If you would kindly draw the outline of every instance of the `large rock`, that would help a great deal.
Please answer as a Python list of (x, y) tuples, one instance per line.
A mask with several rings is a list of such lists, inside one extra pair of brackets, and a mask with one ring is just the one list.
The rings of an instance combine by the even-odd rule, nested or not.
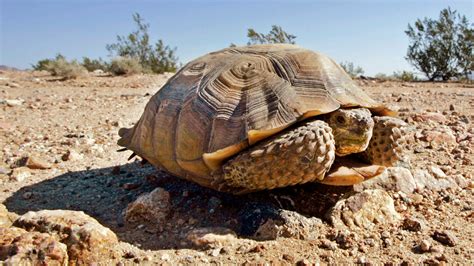
[(129, 222), (147, 222), (158, 223), (162, 221), (166, 218), (170, 211), (170, 196), (168, 192), (162, 188), (157, 188), (151, 192), (141, 195), (133, 202), (128, 205), (125, 211), (125, 219)]
[(436, 191), (445, 189), (450, 188), (455, 188), (459, 187), (463, 188), (468, 186), (468, 182), (462, 175), (448, 176), (440, 169), (436, 167), (432, 166), (427, 169), (418, 169), (414, 170), (414, 174), (413, 174), (417, 189), (420, 190), (426, 189)]
[(257, 230), (254, 237), (259, 240), (273, 240), (279, 237), (301, 239), (314, 239), (318, 237), (319, 229), (323, 226), (323, 222), (319, 219), (314, 217), (308, 218), (296, 212), (284, 210), (280, 210), (277, 216), (268, 218)]
[(116, 235), (109, 229), (103, 226), (93, 218), (80, 211), (58, 210), (43, 210), (36, 212), (29, 212), (21, 216), (14, 222), (14, 226), (25, 229), (28, 231), (36, 231), (49, 234), (53, 237), (67, 246), (69, 258), (69, 262), (75, 264), (91, 264), (100, 261), (102, 262), (116, 258), (120, 255), (114, 253), (113, 248), (118, 242)]
[(386, 191), (378, 189), (374, 189), (352, 194), (350, 194), (337, 202), (326, 214), (326, 218), (337, 228), (352, 228), (357, 227), (366, 228), (370, 228), (377, 224), (392, 223), (398, 221), (401, 217), (395, 210), (393, 200)]
[(24, 229), (13, 227), (8, 228), (0, 228), (0, 260), (7, 265), (68, 265), (68, 255), (66, 245), (60, 242), (49, 234), (37, 232), (28, 232)]
[(389, 167), (380, 175), (376, 177), (356, 185), (354, 185), (354, 190), (359, 192), (368, 189), (382, 189), (388, 191), (392, 191), (396, 192), (400, 191), (408, 194), (413, 192), (416, 187), (416, 183), (412, 174), (408, 169), (401, 167)]

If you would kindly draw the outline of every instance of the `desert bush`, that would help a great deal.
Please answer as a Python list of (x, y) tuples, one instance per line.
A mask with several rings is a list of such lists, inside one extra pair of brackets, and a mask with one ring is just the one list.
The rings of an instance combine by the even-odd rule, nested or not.
[(270, 32), (266, 34), (256, 32), (254, 29), (250, 28), (248, 30), (247, 36), (249, 39), (247, 45), (258, 44), (280, 43), (284, 43), (295, 44), (295, 40), (296, 36), (288, 33), (283, 30), (281, 26), (273, 25), (272, 24), (272, 28)]
[(145, 23), (139, 14), (135, 12), (133, 19), (137, 26), (137, 30), (125, 36), (117, 36), (117, 42), (113, 44), (108, 44), (106, 47), (111, 54), (116, 56), (132, 58), (140, 63), (142, 71), (148, 71), (156, 73), (171, 72), (175, 72), (178, 66), (178, 59), (176, 56), (176, 49), (164, 44), (163, 40), (158, 40), (154, 45), (150, 44), (150, 37), (148, 32), (149, 28), (149, 24)]
[(34, 65), (32, 66), (34, 70), (45, 70), (49, 72), (54, 76), (58, 76), (62, 77), (66, 79), (74, 79), (83, 76), (87, 75), (87, 70), (80, 64), (76, 60), (68, 61), (63, 55), (59, 54), (53, 59), (44, 59), (39, 61)]
[(91, 59), (87, 57), (83, 57), (83, 59), (81, 65), (85, 67), (89, 72), (92, 72), (96, 70), (100, 70), (107, 71), (109, 68), (110, 67), (108, 63), (102, 60), (101, 58), (97, 59)]
[(345, 72), (349, 74), (352, 78), (357, 77), (364, 74), (364, 70), (359, 66), (355, 66), (352, 62), (341, 62), (340, 65), (344, 70)]
[(126, 57), (117, 57), (112, 60), (110, 64), (109, 71), (114, 75), (129, 75), (136, 74), (144, 72), (140, 63), (136, 58)]
[(402, 81), (409, 82), (417, 81), (419, 80), (417, 76), (412, 72), (403, 70), (404, 71), (395, 71), (392, 76), (393, 78), (394, 79)]
[(462, 16), (449, 8), (441, 10), (438, 20), (426, 18), (422, 20), (418, 19), (413, 26), (409, 24), (408, 28), (405, 32), (409, 38), (410, 43), (407, 51), (406, 60), (410, 63), (430, 80), (448, 80), (452, 78), (464, 76), (466, 77), (473, 72), (474, 66), (474, 56), (473, 52), (474, 40), (474, 29), (465, 16)]
[(393, 77), (393, 76), (385, 74), (386, 73), (379, 73), (375, 74), (374, 78), (380, 80), (387, 81), (395, 79)]

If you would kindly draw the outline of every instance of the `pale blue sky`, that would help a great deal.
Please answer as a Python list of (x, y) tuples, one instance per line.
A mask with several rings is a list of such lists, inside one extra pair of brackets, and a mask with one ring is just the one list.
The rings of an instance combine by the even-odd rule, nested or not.
[(428, 17), (437, 18), (440, 10), (449, 6), (465, 15), (473, 23), (473, 1), (442, 1), (438, 0), (410, 1), (406, 0), (392, 1), (363, 0), (341, 1), (248, 1), (244, 0), (236, 1), (202, 1), (100, 0), (0, 0), (0, 49), (0, 64), (23, 68), (27, 68), (40, 59), (51, 57), (60, 52), (67, 57), (80, 59), (84, 56), (95, 58), (107, 58), (108, 53), (104, 45), (114, 42), (117, 34), (124, 35), (133, 30), (132, 13), (137, 12), (151, 25), (150, 32), (153, 40), (163, 39), (165, 43), (178, 48), (177, 53), (181, 62), (185, 63), (190, 60), (205, 53), (226, 47), (231, 43), (246, 44), (247, 40), (246, 34), (247, 28), (251, 27), (260, 32), (268, 32), (273, 24), (281, 25), (285, 30), (297, 36), (296, 41), (300, 46), (325, 53), (337, 61), (351, 61), (363, 67), (367, 75), (373, 75), (380, 72), (389, 74), (396, 70), (413, 70), (404, 58), (408, 43), (404, 30), (418, 18)]

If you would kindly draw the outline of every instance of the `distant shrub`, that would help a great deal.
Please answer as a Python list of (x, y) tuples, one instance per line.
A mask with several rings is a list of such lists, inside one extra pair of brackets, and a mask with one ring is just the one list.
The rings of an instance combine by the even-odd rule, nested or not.
[(141, 66), (141, 70), (156, 73), (171, 72), (175, 72), (178, 67), (178, 59), (176, 55), (176, 49), (164, 44), (162, 40), (158, 40), (153, 46), (150, 42), (150, 37), (148, 31), (150, 25), (144, 21), (138, 13), (134, 13), (133, 19), (137, 26), (137, 30), (125, 36), (117, 36), (117, 43), (109, 44), (105, 48), (113, 55), (123, 57), (134, 58)]
[(393, 80), (393, 76), (388, 75), (384, 73), (377, 73), (374, 77), (379, 80), (387, 81), (392, 80)]
[(100, 70), (107, 71), (109, 67), (109, 64), (101, 59), (102, 58), (96, 59), (91, 59), (87, 57), (83, 57), (83, 60), (81, 64), (83, 66), (90, 72), (92, 72), (96, 70)]
[(272, 28), (270, 32), (266, 34), (256, 32), (253, 28), (249, 28), (247, 33), (247, 37), (249, 38), (247, 45), (258, 44), (284, 43), (295, 44), (294, 38), (296, 40), (296, 36), (288, 33), (281, 28), (283, 27), (276, 25), (272, 25)]
[(74, 79), (83, 76), (87, 75), (87, 70), (80, 64), (76, 60), (68, 61), (66, 59), (63, 55), (59, 54), (53, 59), (44, 59), (37, 62), (38, 63), (32, 66), (34, 70), (45, 70), (49, 72), (54, 76), (58, 76), (62, 77), (66, 79)]
[(143, 69), (140, 63), (137, 59), (129, 57), (117, 57), (111, 61), (109, 71), (114, 75), (130, 75), (137, 74), (143, 72)]
[(393, 76), (394, 79), (407, 82), (417, 81), (419, 80), (417, 76), (412, 72), (408, 71), (395, 71), (392, 76)]
[(340, 65), (345, 71), (347, 73), (353, 78), (357, 77), (364, 74), (364, 70), (359, 66), (355, 66), (352, 62), (341, 62)]

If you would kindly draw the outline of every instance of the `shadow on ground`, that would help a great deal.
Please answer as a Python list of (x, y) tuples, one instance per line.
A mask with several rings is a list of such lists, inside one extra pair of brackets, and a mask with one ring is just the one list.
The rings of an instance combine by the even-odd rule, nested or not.
[[(183, 241), (185, 233), (192, 228), (205, 227), (230, 227), (242, 237), (251, 236), (265, 219), (276, 214), (281, 209), (295, 211), (307, 216), (323, 217), (325, 212), (345, 193), (349, 191), (351, 187), (332, 187), (319, 184), (309, 184), (239, 196), (217, 192), (177, 178), (155, 169), (151, 165), (134, 162), (122, 166), (88, 170), (67, 173), (33, 185), (21, 188), (4, 202), (10, 211), (22, 214), (27, 212), (48, 209), (59, 209), (83, 211), (114, 231), (122, 241), (134, 244), (142, 248), (152, 249), (184, 248), (188, 245)], [(134, 201), (140, 194), (151, 191), (157, 187), (162, 187), (171, 194), (171, 210), (166, 223), (156, 224), (129, 224), (124, 222), (122, 212), (130, 202)]]

